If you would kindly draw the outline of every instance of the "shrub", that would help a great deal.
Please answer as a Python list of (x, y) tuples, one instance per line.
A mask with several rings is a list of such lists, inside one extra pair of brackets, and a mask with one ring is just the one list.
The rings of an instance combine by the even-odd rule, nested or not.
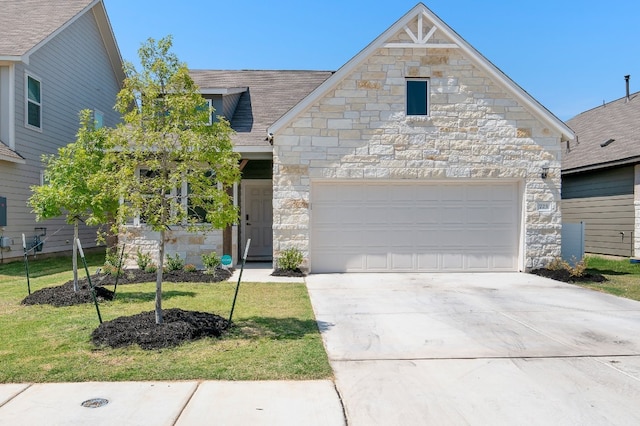
[(280, 254), (280, 256), (277, 261), (277, 265), (279, 269), (292, 271), (297, 270), (302, 263), (303, 259), (303, 256), (301, 251), (295, 248), (288, 248), (290, 249), (283, 250)]
[(120, 263), (120, 254), (117, 246), (115, 247), (107, 248), (105, 255), (105, 260), (103, 268), (103, 272), (108, 275), (115, 275), (120, 268), (120, 275), (122, 275), (122, 266)]
[(547, 265), (547, 269), (556, 271), (559, 270), (566, 270), (571, 277), (577, 278), (581, 277), (585, 274), (587, 266), (584, 258), (579, 261), (573, 256), (571, 260), (571, 263), (564, 260), (560, 257), (556, 257)]
[(184, 266), (184, 261), (177, 252), (174, 256), (168, 255), (167, 253), (166, 258), (166, 270), (169, 271), (173, 271), (182, 270)]
[(186, 272), (196, 272), (197, 270), (196, 266), (192, 264), (186, 264), (183, 269)]
[(157, 265), (154, 263), (152, 262), (148, 264), (144, 270), (145, 272), (149, 273), (153, 273), (157, 272)]
[(201, 256), (203, 264), (205, 268), (208, 273), (212, 273), (221, 263), (221, 258), (217, 256), (217, 252), (212, 252), (207, 254), (206, 253)]
[(148, 265), (152, 263), (151, 255), (148, 253), (144, 253), (139, 250), (141, 249), (138, 249), (136, 253), (136, 261), (137, 265), (140, 270), (144, 271), (146, 270)]

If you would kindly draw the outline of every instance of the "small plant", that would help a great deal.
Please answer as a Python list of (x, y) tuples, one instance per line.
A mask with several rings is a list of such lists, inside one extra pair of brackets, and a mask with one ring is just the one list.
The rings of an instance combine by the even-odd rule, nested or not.
[(191, 272), (196, 272), (197, 270), (196, 266), (192, 264), (186, 264), (183, 269), (186, 272), (193, 273)]
[(554, 258), (547, 266), (547, 269), (555, 271), (564, 270), (568, 272), (571, 277), (577, 278), (581, 277), (585, 274), (587, 267), (584, 258), (579, 261), (573, 256), (570, 262), (566, 261), (559, 257)]
[(144, 272), (149, 273), (153, 273), (157, 272), (157, 265), (154, 263), (152, 262), (148, 264), (144, 270)]
[(136, 253), (136, 262), (138, 267), (141, 271), (145, 271), (146, 270), (148, 265), (152, 263), (151, 255), (148, 253), (143, 253), (139, 248)]
[(294, 248), (291, 248), (284, 250), (280, 253), (280, 257), (278, 258), (277, 263), (278, 268), (284, 270), (293, 271), (298, 270), (303, 261), (303, 256), (302, 252), (298, 249)]
[(112, 247), (106, 249), (105, 256), (105, 260), (103, 268), (103, 273), (109, 275), (116, 275), (120, 269), (120, 276), (123, 272), (122, 270), (122, 266), (120, 263), (120, 255), (118, 247)]
[(173, 271), (182, 270), (184, 266), (184, 261), (177, 252), (174, 256), (172, 256), (168, 254), (166, 256), (166, 270), (169, 271)]
[(217, 267), (221, 264), (221, 259), (216, 252), (212, 252), (207, 254), (206, 253), (201, 256), (203, 264), (205, 268), (207, 273), (213, 273)]

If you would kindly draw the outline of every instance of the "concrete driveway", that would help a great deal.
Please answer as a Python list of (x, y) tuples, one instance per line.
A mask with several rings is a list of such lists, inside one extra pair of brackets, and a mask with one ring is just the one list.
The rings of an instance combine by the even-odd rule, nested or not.
[(312, 275), (307, 278), (307, 286), (344, 405), (349, 425), (591, 425), (640, 425), (640, 302), (615, 297), (527, 274), (511, 273), (481, 274), (340, 274)]

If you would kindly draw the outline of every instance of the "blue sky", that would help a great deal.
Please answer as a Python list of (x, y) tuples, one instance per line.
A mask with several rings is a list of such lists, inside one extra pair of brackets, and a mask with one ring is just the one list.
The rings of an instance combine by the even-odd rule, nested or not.
[[(174, 36), (174, 51), (191, 69), (273, 69), (336, 70), (355, 55), (417, 4), (417, 0), (324, 0), (320, 3), (285, 0), (236, 0), (228, 1), (184, 0), (104, 0), (123, 58), (136, 64), (138, 47), (149, 37), (160, 38), (170, 34)], [(640, 12), (640, 2), (633, 0), (539, 0), (535, 1), (471, 0), (424, 0), (424, 4), (481, 53), (558, 117), (566, 121), (580, 112), (625, 96), (624, 75), (631, 74), (631, 92), (640, 91), (640, 26), (636, 22)]]

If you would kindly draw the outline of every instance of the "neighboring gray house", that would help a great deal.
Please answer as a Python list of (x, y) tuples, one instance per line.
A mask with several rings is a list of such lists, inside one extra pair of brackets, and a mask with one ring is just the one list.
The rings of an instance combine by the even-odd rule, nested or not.
[[(79, 125), (79, 112), (83, 109), (92, 109), (97, 119), (110, 126), (115, 125), (120, 118), (112, 108), (124, 78), (120, 54), (102, 0), (68, 0), (62, 1), (40, 0), (29, 1), (15, 0), (0, 0), (0, 232), (3, 236), (0, 252), (3, 259), (22, 256), (22, 233), (28, 238), (43, 232), (34, 228), (46, 228), (46, 242), (43, 248), (44, 253), (71, 250), (72, 229), (63, 219), (37, 222), (26, 202), (31, 195), (30, 187), (41, 183), (43, 168), (40, 155), (55, 153), (58, 148), (74, 141)], [(90, 247), (95, 245), (95, 229), (84, 228), (81, 234), (83, 245)]]
[(562, 178), (562, 205), (563, 221), (571, 223), (585, 222), (585, 251), (591, 253), (632, 257), (640, 256), (640, 91), (584, 112), (566, 122), (577, 135), (576, 141), (563, 145)]
[[(242, 211), (238, 226), (197, 238), (171, 235), (168, 250), (187, 257), (187, 261), (197, 263), (198, 250), (230, 254), (238, 261), (246, 237), (252, 238), (253, 259), (276, 259), (281, 251), (294, 246), (304, 253), (304, 267), (312, 272), (447, 271), (520, 271), (545, 265), (560, 254), (561, 237), (560, 190), (561, 143), (574, 139), (573, 131), (530, 96), (437, 17), (421, 2), (335, 73), (312, 72), (192, 71), (194, 79), (236, 128), (235, 149), (242, 154), (243, 180), (233, 193)], [(129, 234), (138, 245), (153, 244), (141, 227), (131, 226)]]

